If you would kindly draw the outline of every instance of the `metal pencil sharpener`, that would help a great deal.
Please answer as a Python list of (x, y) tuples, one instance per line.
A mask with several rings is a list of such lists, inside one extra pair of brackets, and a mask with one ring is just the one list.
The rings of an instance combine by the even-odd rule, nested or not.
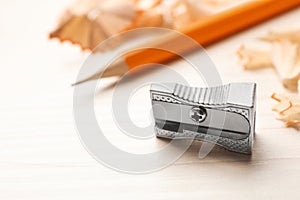
[(256, 83), (233, 83), (217, 87), (203, 88), (199, 88), (189, 87), (178, 84), (168, 84), (152, 84), (150, 90), (152, 102), (153, 114), (155, 121), (155, 126), (156, 136), (161, 138), (178, 139), (194, 139), (213, 143), (235, 152), (247, 154), (251, 154), (255, 129), (256, 101)]

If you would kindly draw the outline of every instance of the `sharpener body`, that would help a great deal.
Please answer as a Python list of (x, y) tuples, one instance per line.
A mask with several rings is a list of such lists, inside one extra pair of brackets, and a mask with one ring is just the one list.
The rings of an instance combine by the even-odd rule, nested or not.
[(180, 84), (153, 84), (151, 87), (151, 94), (153, 114), (155, 121), (155, 131), (157, 137), (173, 139), (194, 139), (214, 143), (223, 147), (231, 151), (248, 154), (251, 154), (252, 150), (255, 127), (255, 119), (256, 83), (233, 83), (221, 86), (208, 88), (194, 88), (181, 85)]

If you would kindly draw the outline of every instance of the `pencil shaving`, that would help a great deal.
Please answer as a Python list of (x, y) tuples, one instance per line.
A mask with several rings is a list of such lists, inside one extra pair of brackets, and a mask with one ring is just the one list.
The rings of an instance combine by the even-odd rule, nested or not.
[(247, 47), (249, 46), (241, 45), (237, 52), (238, 59), (240, 64), (245, 68), (243, 69), (252, 70), (261, 69), (263, 68), (272, 67), (273, 65), (270, 55), (270, 51), (260, 49), (252, 48)]
[(283, 85), (288, 89), (296, 91), (298, 86), (298, 81), (300, 78), (300, 44), (294, 43), (290, 41), (286, 40), (279, 40), (275, 42), (274, 42), (272, 46), (272, 61), (277, 72), (282, 81)]
[(146, 11), (140, 11), (137, 16), (132, 22), (126, 29), (127, 30), (136, 29), (134, 28), (151, 27), (159, 27), (168, 28), (172, 28), (172, 26), (165, 21), (164, 18), (164, 17), (159, 8), (154, 8)]
[(263, 41), (270, 42), (274, 42), (278, 40), (286, 40), (290, 41), (294, 43), (300, 43), (300, 29), (293, 29), (295, 30), (279, 31), (269, 31), (267, 35), (257, 38)]
[(90, 0), (88, 1), (79, 1), (75, 2), (72, 6), (67, 9), (60, 19), (57, 29), (50, 33), (50, 38), (57, 38), (61, 41), (69, 41), (75, 44), (79, 44), (83, 49), (88, 49), (90, 50), (94, 48), (101, 42), (115, 34), (123, 30), (131, 24), (133, 19), (137, 16), (137, 11), (133, 1), (104, 0)]
[(260, 49), (254, 48), (250, 48), (245, 45), (241, 45), (237, 52), (239, 62), (244, 68), (248, 70), (259, 69), (268, 67), (272, 66), (277, 72), (283, 85), (289, 90), (296, 91), (298, 87), (298, 81), (300, 78), (300, 31), (296, 30), (290, 30), (282, 32), (278, 31), (271, 31), (265, 36), (258, 38), (267, 42), (270, 46), (270, 51), (264, 51)]
[(276, 101), (277, 101), (277, 104), (274, 106), (272, 110), (278, 113), (278, 115), (277, 119), (282, 121), (284, 122), (286, 126), (299, 126), (300, 124), (300, 96), (293, 95), (277, 94), (274, 93), (271, 97)]

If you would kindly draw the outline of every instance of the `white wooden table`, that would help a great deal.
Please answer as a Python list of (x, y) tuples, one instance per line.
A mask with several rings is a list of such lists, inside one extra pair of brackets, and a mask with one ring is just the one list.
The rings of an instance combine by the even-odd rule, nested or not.
[[(281, 122), (275, 120), (275, 114), (270, 110), (274, 102), (269, 98), (271, 92), (285, 92), (272, 68), (255, 72), (243, 71), (234, 58), (236, 49), (241, 43), (246, 42), (272, 28), (290, 27), (300, 18), (300, 9), (294, 11), (209, 47), (208, 52), (215, 63), (224, 82), (249, 81), (258, 82), (258, 103), (256, 136), (253, 155), (250, 157), (229, 152), (217, 147), (204, 159), (197, 158), (200, 143), (196, 143), (175, 163), (169, 167), (152, 174), (142, 175), (130, 175), (117, 172), (104, 167), (91, 157), (81, 144), (76, 132), (72, 114), (73, 88), (69, 86), (75, 79), (82, 62), (87, 58), (78, 49), (66, 44), (62, 45), (47, 39), (47, 34), (52, 28), (59, 13), (68, 1), (15, 1), (3, 0), (0, 4), (0, 43), (1, 47), (0, 114), (0, 199), (7, 200), (73, 199), (209, 199), (299, 199), (300, 157), (300, 133), (292, 128), (285, 128)], [(161, 141), (154, 138), (147, 143), (130, 142), (124, 137), (110, 137), (122, 148), (132, 151), (145, 151), (144, 146), (153, 151)], [(109, 100), (111, 91), (96, 95), (96, 110)], [(186, 69), (181, 62), (175, 62), (174, 68), (186, 76), (195, 76)], [(110, 121), (109, 108), (99, 113), (99, 121), (103, 120)], [(144, 101), (136, 101), (133, 111), (139, 113)], [(107, 130), (117, 130), (111, 123), (107, 123)], [(143, 96), (142, 90), (139, 97), (149, 102), (148, 96)], [(141, 122), (145, 118), (139, 118)]]

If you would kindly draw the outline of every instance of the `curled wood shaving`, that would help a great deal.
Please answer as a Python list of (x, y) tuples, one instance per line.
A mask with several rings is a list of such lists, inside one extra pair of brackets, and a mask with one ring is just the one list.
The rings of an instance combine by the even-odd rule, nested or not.
[(277, 71), (278, 74), (282, 81), (283, 85), (287, 88), (291, 90), (297, 90), (298, 85), (298, 81), (300, 78), (300, 43), (292, 43), (291, 41), (285, 40), (279, 40), (275, 42), (274, 42), (272, 46), (273, 46), (271, 56), (272, 54), (272, 59), (274, 66)]
[(280, 94), (275, 94), (275, 93), (270, 97), (273, 99), (276, 101), (277, 101), (277, 103), (273, 108), (272, 110), (278, 113), (278, 115), (277, 119), (278, 119), (284, 122), (286, 126), (291, 126), (300, 125), (300, 96), (293, 95), (295, 96), (290, 95)]
[(92, 49), (96, 47), (99, 43), (117, 33), (123, 30), (131, 24), (133, 19), (136, 17), (137, 13), (136, 7), (133, 1), (105, 0), (91, 0), (85, 1), (79, 0), (67, 9), (60, 19), (57, 29), (50, 33), (50, 38), (57, 38), (61, 41), (69, 41), (75, 44), (79, 44), (83, 49)]
[(276, 31), (269, 31), (267, 35), (258, 38), (261, 40), (268, 42), (273, 42), (279, 40), (288, 40), (294, 43), (300, 43), (300, 29), (294, 29), (294, 30)]
[(172, 28), (172, 25), (167, 23), (164, 18), (164, 16), (161, 11), (161, 8), (159, 7), (154, 7), (154, 8), (143, 11), (140, 11), (137, 16), (132, 22), (126, 29), (127, 30), (136, 29), (134, 28), (151, 27), (155, 27)]
[(259, 69), (263, 68), (272, 67), (273, 65), (270, 55), (270, 51), (255, 48), (251, 48), (244, 46), (246, 45), (241, 45), (237, 52), (237, 55), (240, 63), (244, 68), (245, 69)]
[(241, 64), (244, 68), (249, 70), (269, 67), (272, 66), (277, 72), (282, 82), (285, 87), (291, 90), (296, 91), (298, 87), (298, 81), (300, 78), (300, 30), (290, 30), (292, 31), (276, 32), (270, 32), (265, 36), (258, 38), (265, 41), (269, 44), (270, 48), (270, 52), (263, 51), (259, 49), (252, 49), (243, 45), (239, 49), (237, 52), (237, 55)]

